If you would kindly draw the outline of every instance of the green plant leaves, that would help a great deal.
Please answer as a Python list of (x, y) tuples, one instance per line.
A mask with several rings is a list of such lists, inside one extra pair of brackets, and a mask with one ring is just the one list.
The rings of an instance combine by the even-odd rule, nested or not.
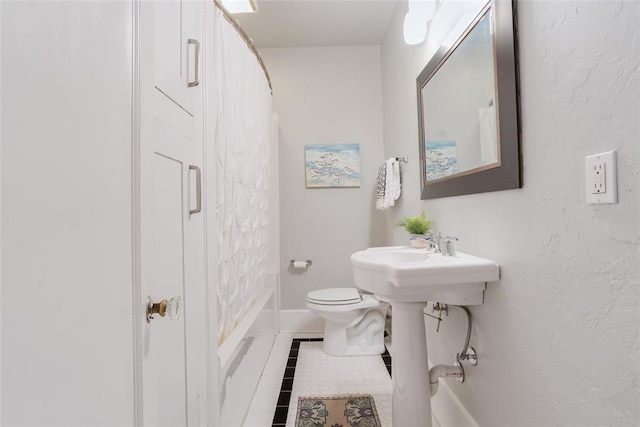
[(418, 216), (412, 217), (405, 217), (395, 225), (398, 227), (403, 227), (408, 233), (413, 234), (427, 234), (429, 231), (431, 225), (431, 221), (427, 220), (424, 211)]

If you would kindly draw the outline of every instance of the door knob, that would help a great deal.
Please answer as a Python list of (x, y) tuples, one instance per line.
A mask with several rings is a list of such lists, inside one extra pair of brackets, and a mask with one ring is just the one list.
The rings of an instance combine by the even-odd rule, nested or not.
[(150, 323), (153, 318), (155, 313), (163, 317), (168, 313), (170, 318), (173, 320), (179, 319), (182, 313), (182, 301), (181, 296), (176, 296), (168, 300), (164, 299), (160, 302), (154, 303), (149, 295), (147, 301), (146, 317), (147, 323)]

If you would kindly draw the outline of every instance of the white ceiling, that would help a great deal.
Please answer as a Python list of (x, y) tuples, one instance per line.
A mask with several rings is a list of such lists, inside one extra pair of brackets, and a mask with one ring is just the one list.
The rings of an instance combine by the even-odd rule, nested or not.
[(257, 13), (235, 15), (243, 29), (254, 41), (255, 47), (306, 47), (339, 46), (377, 45), (382, 42), (398, 0), (257, 0), (259, 9)]

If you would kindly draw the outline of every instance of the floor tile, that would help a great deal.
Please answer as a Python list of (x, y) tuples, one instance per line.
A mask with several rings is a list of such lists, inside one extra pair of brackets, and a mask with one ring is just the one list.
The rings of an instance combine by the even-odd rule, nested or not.
[[(285, 426), (292, 427), (295, 421), (298, 396), (317, 396), (343, 394), (371, 394), (374, 398), (379, 417), (383, 426), (391, 426), (391, 390), (390, 369), (391, 355), (373, 356), (337, 357), (327, 355), (323, 352), (321, 339), (296, 339), (290, 334), (282, 334), (277, 337), (259, 385), (244, 423), (243, 427)], [(442, 427), (434, 417), (432, 417), (433, 427)]]
[(358, 394), (372, 394), (380, 420), (383, 427), (391, 427), (391, 396), (392, 390), (390, 377), (383, 360), (380, 356), (366, 356), (336, 357), (325, 354), (322, 350), (322, 342), (316, 341), (302, 342), (300, 344), (296, 367), (286, 425), (292, 427), (295, 423), (298, 397), (318, 397), (335, 395)]

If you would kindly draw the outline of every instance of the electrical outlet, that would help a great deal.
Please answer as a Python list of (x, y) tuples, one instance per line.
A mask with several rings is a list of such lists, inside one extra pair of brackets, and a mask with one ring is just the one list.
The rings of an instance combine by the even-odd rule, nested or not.
[(603, 194), (607, 192), (606, 183), (606, 163), (600, 159), (597, 159), (590, 171), (591, 175), (592, 182), (590, 186), (591, 188), (591, 194)]
[(617, 178), (616, 151), (611, 151), (586, 157), (585, 164), (586, 200), (588, 204), (606, 204), (617, 203)]

